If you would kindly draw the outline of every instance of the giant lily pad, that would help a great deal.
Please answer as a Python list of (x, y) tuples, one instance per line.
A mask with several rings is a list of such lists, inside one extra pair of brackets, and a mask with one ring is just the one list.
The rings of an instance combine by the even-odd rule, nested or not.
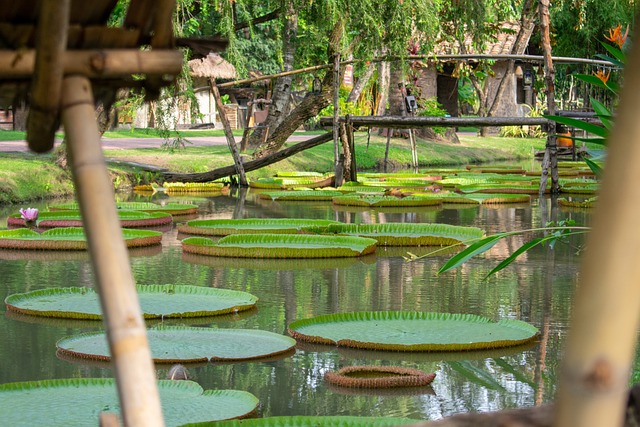
[[(87, 250), (87, 243), (83, 228), (77, 227), (68, 227), (66, 228), (56, 228), (48, 230), (40, 234), (30, 229), (24, 228), (9, 230), (0, 230), (0, 248), (13, 249), (76, 250)], [(122, 229), (123, 237), (127, 247), (135, 247), (155, 245), (160, 243), (162, 238), (162, 233), (157, 231), (143, 230)]]
[[(155, 362), (168, 363), (205, 362), (210, 360), (215, 361), (233, 361), (264, 358), (290, 352), (295, 346), (295, 340), (289, 337), (266, 331), (250, 329), (220, 329), (189, 327), (177, 327), (162, 326), (148, 329), (147, 334), (152, 357)], [(98, 360), (110, 360), (110, 354), (107, 339), (105, 333), (90, 333), (62, 339), (57, 342), (58, 352), (65, 356)]]
[(284, 201), (331, 201), (333, 197), (342, 196), (341, 192), (334, 190), (293, 190), (291, 191), (276, 191), (261, 193), (258, 197), (262, 199)]
[(423, 197), (410, 196), (402, 198), (391, 196), (386, 196), (382, 195), (378, 196), (370, 195), (346, 195), (346, 196), (333, 197), (333, 203), (339, 205), (359, 206), (378, 207), (403, 207), (426, 206), (433, 206), (440, 205), (442, 202), (438, 199), (431, 199)]
[(573, 208), (585, 209), (589, 209), (595, 207), (595, 202), (597, 201), (597, 197), (593, 197), (588, 199), (580, 201), (578, 200), (569, 200), (565, 198), (558, 198), (557, 201), (559, 206)]
[(423, 197), (437, 199), (441, 199), (443, 204), (499, 204), (522, 203), (529, 203), (531, 199), (530, 195), (526, 194), (509, 194), (473, 193), (464, 195), (456, 193), (433, 193), (413, 194), (417, 197)]
[(479, 239), (484, 236), (483, 230), (473, 227), (456, 226), (447, 224), (407, 223), (386, 223), (382, 224), (334, 224), (323, 227), (311, 227), (306, 230), (323, 233), (333, 233), (341, 235), (351, 235), (376, 239), (379, 245), (386, 246), (447, 246), (471, 240)]
[(303, 227), (314, 226), (324, 226), (337, 223), (336, 221), (326, 220), (302, 219), (280, 218), (269, 218), (265, 219), (215, 219), (193, 220), (177, 226), (179, 232), (200, 235), (225, 236), (231, 234), (241, 234), (272, 233), (279, 234), (298, 233)]
[(522, 321), (507, 319), (495, 322), (483, 317), (467, 314), (434, 313), (422, 312), (363, 312), (332, 314), (292, 322), (288, 327), (288, 331), (294, 338), (304, 341), (367, 349), (405, 351), (453, 351), (483, 349), (514, 346), (531, 341), (538, 335), (538, 329)]
[(350, 236), (298, 235), (290, 234), (237, 234), (224, 237), (216, 242), (210, 239), (201, 237), (190, 237), (182, 241), (182, 247), (184, 252), (215, 256), (262, 258), (320, 258), (361, 256), (375, 251), (377, 243), (374, 239)]
[[(172, 215), (166, 212), (152, 212), (132, 211), (118, 210), (118, 216), (122, 227), (150, 227), (163, 225), (172, 223)], [(82, 218), (79, 210), (62, 210), (60, 211), (40, 212), (36, 223), (37, 227), (43, 228), (64, 227), (83, 227)], [(27, 225), (25, 220), (19, 214), (15, 214), (8, 217), (7, 222), (8, 226), (15, 227), (24, 227)]]
[[(3, 425), (15, 427), (50, 426), (97, 425), (100, 411), (121, 413), (115, 381), (109, 378), (93, 378), (83, 379), (75, 378), (0, 384), (0, 409)], [(160, 380), (158, 385), (164, 419), (167, 426), (177, 426), (187, 423), (234, 419), (250, 415), (257, 409), (258, 399), (248, 392), (235, 390), (203, 390), (199, 384), (191, 381), (180, 381)]]
[(197, 423), (185, 425), (181, 427), (290, 427), (374, 427), (393, 426), (407, 424), (413, 424), (420, 421), (415, 419), (386, 417), (362, 417), (340, 416), (279, 416), (275, 417), (256, 418), (241, 420), (232, 420), (213, 423)]
[[(124, 210), (134, 210), (146, 212), (160, 212), (158, 211), (169, 213), (173, 215), (190, 215), (198, 212), (198, 205), (189, 204), (169, 203), (162, 205), (145, 202), (116, 202), (117, 209)], [(52, 205), (48, 208), (53, 211), (58, 210), (79, 210), (79, 205), (75, 202), (70, 203)]]
[[(539, 186), (536, 184), (516, 183), (518, 184), (502, 183), (481, 183), (479, 184), (461, 185), (457, 187), (458, 191), (465, 193), (497, 193), (495, 192), (514, 194), (538, 194), (539, 190)], [(548, 192), (549, 188), (545, 190)]]
[[(257, 297), (245, 292), (215, 288), (170, 284), (168, 285), (137, 285), (137, 290), (141, 308), (145, 318), (196, 317), (217, 315), (247, 310), (254, 307), (257, 301)], [(14, 311), (26, 314), (39, 316), (81, 319), (101, 319), (102, 315), (98, 295), (93, 289), (80, 287), (70, 287), (68, 288), (48, 288), (24, 293), (9, 295), (5, 300), (8, 309)]]
[(171, 183), (169, 182), (165, 182), (162, 187), (166, 193), (198, 193), (221, 192), (225, 189), (225, 184), (221, 182), (206, 182), (202, 183), (194, 182), (175, 182)]

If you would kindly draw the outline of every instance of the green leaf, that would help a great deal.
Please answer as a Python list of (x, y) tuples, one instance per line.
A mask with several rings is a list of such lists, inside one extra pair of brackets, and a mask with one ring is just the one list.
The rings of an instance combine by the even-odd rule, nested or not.
[(499, 366), (506, 372), (512, 374), (516, 380), (528, 385), (534, 390), (537, 390), (537, 386), (535, 382), (531, 381), (527, 376), (507, 362), (507, 361), (502, 358), (493, 358), (494, 362)]
[[(79, 227), (65, 227), (50, 229), (40, 234), (32, 230), (26, 229), (0, 230), (0, 248), (13, 249), (69, 250), (83, 250), (87, 249), (87, 243), (83, 228)], [(145, 230), (122, 229), (123, 238), (128, 247), (150, 246), (161, 243), (162, 233), (157, 231)]]
[(364, 255), (375, 252), (377, 244), (375, 239), (351, 236), (308, 235), (288, 234), (235, 234), (224, 237), (216, 242), (208, 238), (196, 237), (187, 238), (182, 241), (182, 247), (184, 252), (215, 256), (259, 258), (316, 258), (351, 257)]
[[(248, 360), (282, 355), (291, 351), (295, 346), (295, 341), (289, 337), (266, 331), (251, 329), (217, 329), (194, 327), (177, 327), (161, 326), (155, 328), (147, 329), (147, 335), (152, 356), (154, 362), (171, 363)], [(68, 357), (109, 361), (111, 358), (107, 339), (105, 333), (91, 333), (61, 339), (57, 344), (58, 352)]]
[[(115, 380), (110, 378), (73, 378), (0, 384), (0, 411), (3, 423), (8, 426), (64, 426), (97, 425), (98, 414), (102, 411), (120, 413), (120, 409)], [(186, 423), (222, 420), (243, 417), (255, 411), (259, 403), (257, 398), (248, 392), (233, 390), (210, 390), (204, 391), (200, 385), (192, 381), (183, 380), (179, 381), (161, 380), (158, 385), (164, 419), (167, 427), (177, 426)]]
[(606, 84), (595, 75), (579, 74), (574, 74), (575, 77), (585, 82), (593, 85), (610, 91), (616, 95), (619, 93), (619, 89), (618, 85), (612, 82), (608, 81)]
[(586, 163), (596, 176), (598, 179), (602, 179), (604, 170), (603, 169), (599, 164), (592, 160), (587, 158), (584, 159)]
[(426, 206), (436, 206), (442, 203), (439, 199), (432, 199), (416, 196), (410, 196), (402, 198), (391, 196), (386, 196), (382, 195), (378, 196), (366, 195), (347, 195), (347, 196), (333, 197), (333, 204), (339, 205), (373, 207), (403, 207)]
[(557, 122), (563, 124), (580, 129), (598, 136), (605, 138), (609, 135), (607, 129), (601, 126), (581, 120), (569, 117), (549, 115), (544, 115), (543, 117)]
[(604, 42), (601, 42), (602, 46), (617, 60), (618, 60), (620, 65), (623, 67), (626, 58), (624, 52), (617, 47), (616, 47)]
[(605, 105), (595, 99), (591, 98), (591, 102), (592, 106), (598, 117), (606, 128), (610, 131), (613, 127), (613, 121), (614, 117), (611, 112), (607, 109)]
[(185, 224), (178, 224), (177, 228), (179, 232), (190, 234), (199, 235), (226, 236), (232, 234), (245, 234), (268, 233), (277, 234), (298, 233), (303, 227), (320, 226), (325, 226), (338, 223), (336, 221), (326, 220), (286, 218), (252, 218), (248, 219), (211, 219), (195, 220), (189, 221)]
[(534, 339), (539, 332), (536, 328), (524, 322), (508, 319), (495, 322), (483, 317), (467, 314), (389, 311), (391, 312), (363, 312), (331, 314), (292, 322), (288, 328), (290, 335), (299, 340), (317, 343), (378, 350), (407, 351), (453, 351), (483, 349), (514, 346), (528, 342)]
[[(145, 318), (196, 317), (217, 315), (247, 310), (255, 307), (258, 298), (245, 292), (224, 289), (195, 286), (171, 284), (167, 285), (136, 285), (141, 308)], [(5, 302), (8, 310), (30, 315), (50, 317), (82, 319), (101, 319), (102, 315), (98, 295), (92, 288), (70, 287), (68, 288), (48, 288), (25, 293), (13, 294), (6, 297)]]
[(465, 249), (451, 258), (438, 270), (438, 274), (440, 274), (458, 267), (466, 262), (470, 259), (480, 254), (485, 252), (498, 243), (499, 240), (509, 235), (509, 233), (502, 233), (500, 234), (492, 235), (478, 241), (470, 245)]
[(308, 232), (329, 234), (350, 235), (376, 239), (379, 245), (388, 246), (448, 246), (483, 237), (485, 232), (479, 228), (459, 226), (444, 224), (422, 223), (385, 223), (381, 224), (333, 224), (323, 227), (314, 227), (304, 228)]
[(532, 248), (543, 242), (545, 238), (537, 238), (531, 240), (520, 247), (515, 251), (508, 257), (501, 262), (485, 276), (485, 279), (503, 269), (512, 263), (519, 256), (523, 253)]

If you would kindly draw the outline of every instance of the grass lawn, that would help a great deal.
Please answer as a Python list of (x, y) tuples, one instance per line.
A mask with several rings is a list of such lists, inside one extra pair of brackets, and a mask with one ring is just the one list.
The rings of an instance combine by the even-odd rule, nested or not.
[[(11, 203), (69, 194), (73, 191), (70, 175), (53, 164), (53, 155), (44, 155), (0, 153), (0, 203)], [(544, 140), (494, 137), (481, 138), (462, 134), (460, 138), (461, 144), (437, 143), (418, 139), (418, 154), (421, 168), (498, 162), (508, 160), (532, 159), (534, 150), (544, 149)], [(107, 159), (158, 166), (174, 172), (202, 172), (233, 164), (227, 145), (207, 146), (191, 146), (187, 144), (185, 148), (168, 151), (160, 147), (156, 148), (121, 150), (105, 150), (104, 154)], [(272, 176), (279, 171), (296, 171), (300, 170), (324, 172), (333, 170), (333, 144), (328, 142), (259, 170), (248, 173), (249, 178)], [(359, 170), (378, 170), (382, 167), (386, 144), (386, 137), (372, 135), (368, 147), (366, 133), (357, 133), (356, 138), (356, 158)], [(118, 164), (110, 164), (110, 171), (115, 187), (123, 189), (141, 182), (161, 179), (160, 175), (148, 173), (139, 168)], [(411, 167), (411, 153), (408, 139), (392, 138), (389, 153), (390, 169)], [(146, 130), (108, 132), (104, 137), (158, 137), (158, 133)], [(222, 136), (220, 130), (182, 131), (182, 136)], [(24, 139), (24, 133), (0, 131), (0, 139)]]

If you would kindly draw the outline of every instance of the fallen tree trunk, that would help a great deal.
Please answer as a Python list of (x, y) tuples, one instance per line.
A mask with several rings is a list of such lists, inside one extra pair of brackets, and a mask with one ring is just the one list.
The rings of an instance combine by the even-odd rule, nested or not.
[[(299, 143), (285, 149), (264, 157), (243, 163), (245, 172), (252, 171), (282, 160), (307, 149), (314, 147), (333, 140), (333, 133), (327, 133)], [(234, 165), (228, 166), (201, 173), (179, 173), (167, 172), (163, 174), (165, 182), (206, 182), (215, 180), (220, 178), (233, 176), (237, 173)]]

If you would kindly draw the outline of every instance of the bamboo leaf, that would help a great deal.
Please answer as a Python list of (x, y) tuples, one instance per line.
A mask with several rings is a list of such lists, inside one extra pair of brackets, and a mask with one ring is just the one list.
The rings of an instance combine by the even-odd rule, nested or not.
[(557, 122), (563, 124), (580, 129), (598, 136), (605, 138), (608, 136), (608, 130), (601, 126), (581, 120), (569, 117), (549, 115), (544, 115), (543, 117)]
[(532, 248), (543, 242), (545, 238), (537, 238), (531, 240), (520, 247), (515, 251), (508, 257), (501, 262), (485, 276), (485, 279), (503, 269), (512, 263), (519, 256), (523, 253)]
[(598, 179), (602, 179), (603, 174), (604, 170), (603, 169), (599, 164), (592, 160), (587, 158), (584, 159), (586, 163), (596, 176)]
[(501, 233), (484, 238), (472, 244), (467, 248), (454, 256), (450, 259), (438, 270), (438, 275), (458, 267), (466, 262), (470, 259), (480, 254), (485, 252), (498, 243), (499, 240), (509, 235), (509, 233)]

